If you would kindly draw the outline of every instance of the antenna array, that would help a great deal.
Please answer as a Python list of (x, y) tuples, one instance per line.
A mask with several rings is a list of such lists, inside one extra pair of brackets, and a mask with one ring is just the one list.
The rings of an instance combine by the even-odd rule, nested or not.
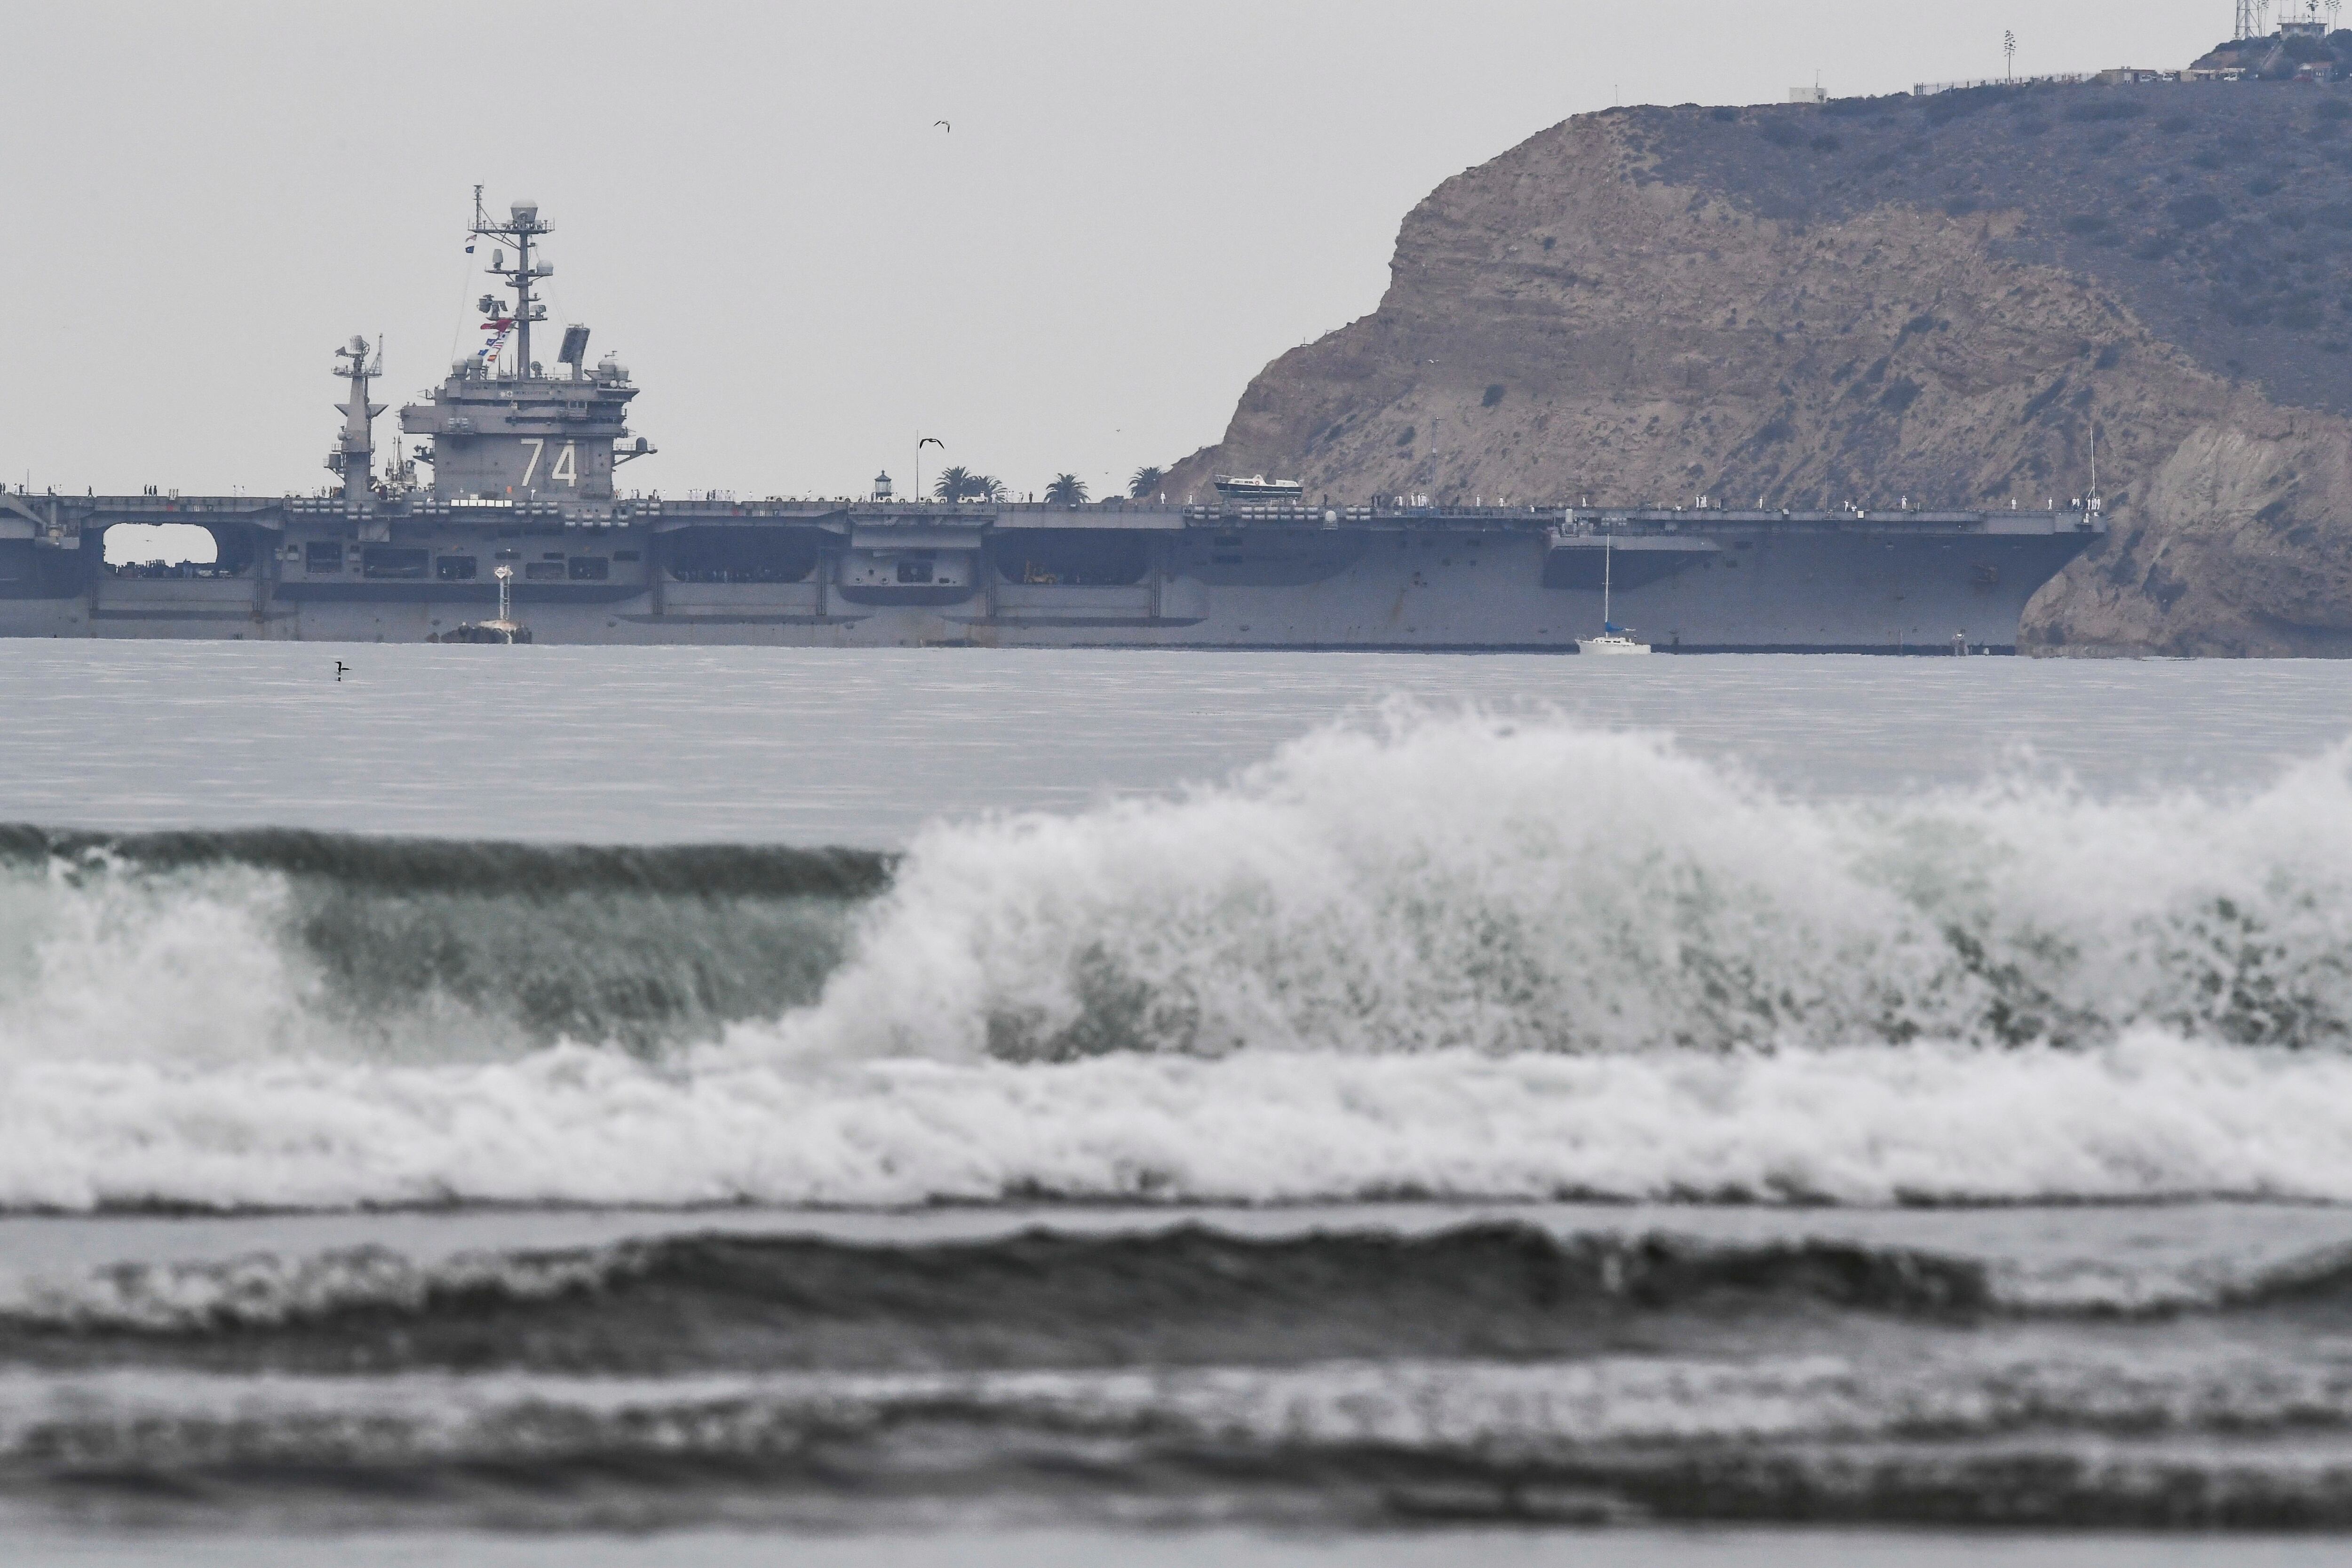
[[(2334, 30), (2341, 13), (2341, 0), (2279, 0), (2279, 18), (2283, 33), (2288, 30), (2305, 36), (2324, 34)], [(2254, 31), (2241, 34), (2241, 37), (2256, 36), (2267, 31), (2268, 0), (2242, 0), (2239, 5), (2240, 26), (2245, 27), (2248, 10), (2252, 11)]]

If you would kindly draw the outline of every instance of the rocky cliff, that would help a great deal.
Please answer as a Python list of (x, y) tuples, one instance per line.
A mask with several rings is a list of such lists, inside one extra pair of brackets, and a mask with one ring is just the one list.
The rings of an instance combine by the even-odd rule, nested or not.
[(2352, 655), (2352, 93), (2264, 82), (2007, 89), (1809, 106), (1623, 110), (1574, 119), (1444, 184), (1405, 220), (1387, 293), (1375, 313), (1271, 363), (1245, 392), (1223, 440), (1173, 468), (1171, 491), (1203, 490), (1219, 471), (1300, 477), (1310, 493), (1664, 502), (1698, 496), (1773, 504), (2038, 501), (2083, 494), (2092, 483), (2093, 441), (2115, 531), (2032, 602), (2023, 637), (2037, 651)]

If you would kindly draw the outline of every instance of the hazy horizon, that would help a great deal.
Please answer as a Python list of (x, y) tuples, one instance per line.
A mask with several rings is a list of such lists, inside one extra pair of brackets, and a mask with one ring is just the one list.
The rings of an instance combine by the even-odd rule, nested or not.
[(462, 247), (475, 183), (496, 210), (528, 196), (554, 226), (550, 316), (585, 321), (644, 387), (632, 425), (662, 449), (623, 480), (671, 492), (858, 493), (886, 467), (908, 488), (919, 434), (1023, 493), (1074, 469), (1100, 493), (1217, 439), (1246, 383), (1270, 358), (1369, 312), (1380, 300), (1397, 224), (1438, 183), (1574, 114), (1623, 102), (1774, 102), (1816, 78), (1835, 95), (1905, 90), (1916, 80), (1999, 75), (2002, 30), (2017, 31), (2019, 74), (2184, 63), (2230, 31), (2221, 0), (2089, 1), (2061, 14), (1962, 0), (1922, 17), (1859, 4), (1696, 1), (1677, 10), (1471, 0), (1443, 17), (1389, 0), (1113, 7), (1060, 3), (672, 7), (424, 3), (391, 6), (86, 5), (19, 16), (6, 28), (15, 115), (0, 199), (20, 238), (1, 256), (0, 477), (65, 490), (310, 491), (337, 423), (331, 350), (356, 331), (385, 338), (379, 398), (394, 408), (437, 381), (478, 320), (468, 304), (487, 285)]

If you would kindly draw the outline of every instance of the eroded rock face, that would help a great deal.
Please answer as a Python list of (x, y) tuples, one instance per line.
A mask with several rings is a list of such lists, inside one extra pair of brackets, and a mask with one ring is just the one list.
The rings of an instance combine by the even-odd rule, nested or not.
[(2030, 604), (2025, 631), (2038, 652), (2352, 656), (2352, 520), (2345, 512), (2352, 484), (2352, 433), (2342, 421), (2273, 413), (2200, 426), (2189, 433), (2146, 482), (2139, 501), (2095, 556), (2074, 563)]
[[(2036, 596), (2023, 638), (2042, 652), (2352, 653), (2352, 363), (2336, 332), (2352, 335), (2352, 179), (2329, 136), (2306, 137), (2299, 230), (2272, 222), (2196, 158), (2262, 115), (2314, 117), (2312, 89), (2265, 87), (2022, 94), (1937, 121), (1907, 100), (1835, 117), (1811, 110), (1616, 111), (1573, 120), (1443, 185), (1403, 225), (1388, 293), (1374, 314), (1273, 363), (1245, 392), (1223, 441), (1173, 469), (1170, 492), (1203, 491), (1220, 470), (1298, 477), (1311, 495), (1671, 503), (1704, 495), (1735, 504), (2038, 504), (2090, 489), (2093, 426), (2115, 533)], [(2230, 237), (2256, 221), (2262, 289), (2229, 296)], [(2342, 187), (2345, 229), (2313, 216), (2315, 201)], [(2053, 122), (2075, 128), (2078, 145), (2049, 153)], [(2143, 107), (2054, 121), (2104, 102)], [(2210, 108), (2214, 124), (2159, 130)]]

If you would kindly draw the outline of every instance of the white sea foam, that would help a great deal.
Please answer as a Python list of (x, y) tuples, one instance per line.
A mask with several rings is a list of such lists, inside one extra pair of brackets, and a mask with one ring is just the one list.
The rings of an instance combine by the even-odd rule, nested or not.
[(311, 1017), (317, 983), (304, 954), (283, 941), (287, 889), (281, 878), (236, 868), (142, 882), (94, 862), (76, 868), (58, 864), (0, 873), (0, 1072), (17, 1063), (93, 1059), (224, 1062), (337, 1044)]
[(1361, 1056), (1249, 1050), (1218, 1061), (1120, 1055), (1063, 1064), (883, 1062), (815, 1070), (751, 1062), (671, 1071), (576, 1047), (494, 1066), (391, 1068), (299, 1062), (196, 1070), (142, 1064), (56, 1064), (16, 1070), (0, 1114), (0, 1205), (69, 1208), (163, 1202), (228, 1206), (490, 1202), (891, 1205), (1021, 1196), (1275, 1203), (1412, 1194), (1457, 1198), (1717, 1196), (1859, 1203), (2221, 1194), (2352, 1201), (2352, 1061), (2146, 1035), (2074, 1051), (1935, 1046), (1699, 1054)]
[(1054, 1057), (1112, 1048), (1215, 1055), (1239, 1048), (1494, 1052), (1845, 1045), (1929, 1037), (1979, 1044), (2111, 1040), (2143, 1024), (2200, 1037), (2335, 1047), (2352, 1032), (2352, 751), (2304, 766), (2250, 798), (2100, 802), (2063, 787), (2012, 787), (1854, 807), (1795, 802), (1652, 741), (1568, 726), (1395, 715), (1385, 731), (1327, 731), (1222, 788), (1082, 814), (937, 826), (922, 837), (819, 1005), (786, 1019), (772, 1041), (787, 1054)]
[(451, 1201), (902, 1203), (1028, 1194), (1279, 1202), (1410, 1194), (1465, 1197), (1721, 1194), (1863, 1202), (2217, 1193), (2352, 1199), (2352, 752), (2338, 752), (2242, 796), (2105, 800), (2040, 784), (1852, 806), (1790, 800), (1656, 742), (1543, 723), (1394, 714), (1385, 728), (1319, 733), (1224, 786), (1078, 814), (937, 826), (921, 837), (816, 1003), (649, 1062), (583, 1044), (471, 1060), (387, 1059), (337, 1022), (275, 876), (229, 870), (175, 881), (18, 876), (0, 895), (0, 1205), (322, 1205)]

